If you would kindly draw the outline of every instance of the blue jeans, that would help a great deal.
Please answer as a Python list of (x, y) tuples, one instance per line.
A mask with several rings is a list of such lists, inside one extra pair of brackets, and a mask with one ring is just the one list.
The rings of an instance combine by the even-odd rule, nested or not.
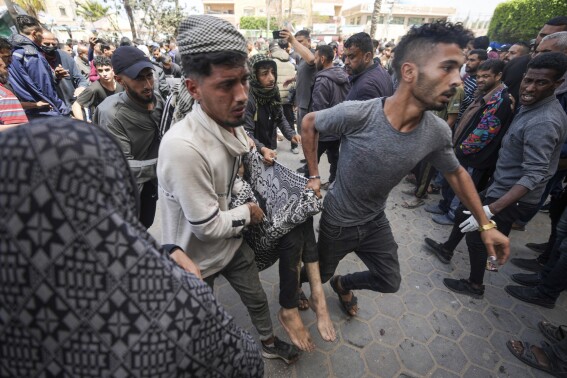
[(539, 275), (543, 282), (536, 287), (542, 295), (555, 301), (559, 296), (563, 290), (567, 289), (567, 209), (565, 209), (556, 227), (557, 236), (551, 253), (550, 258)]
[(318, 246), (320, 269), (322, 282), (326, 282), (333, 276), (340, 261), (348, 254), (354, 251), (367, 267), (368, 271), (358, 272), (342, 276), (341, 283), (343, 289), (348, 290), (364, 289), (386, 293), (392, 293), (398, 291), (401, 280), (397, 251), (398, 246), (394, 239), (389, 223), (384, 212), (380, 213), (375, 219), (363, 225), (346, 227), (336, 226), (326, 221), (327, 217), (324, 211), (321, 218)]

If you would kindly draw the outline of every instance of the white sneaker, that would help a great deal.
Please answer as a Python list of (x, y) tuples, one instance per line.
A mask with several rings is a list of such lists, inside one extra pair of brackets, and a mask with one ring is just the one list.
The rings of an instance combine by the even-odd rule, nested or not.
[(299, 152), (298, 147), (293, 147), (292, 149), (291, 147), (291, 152), (294, 154), (299, 154)]

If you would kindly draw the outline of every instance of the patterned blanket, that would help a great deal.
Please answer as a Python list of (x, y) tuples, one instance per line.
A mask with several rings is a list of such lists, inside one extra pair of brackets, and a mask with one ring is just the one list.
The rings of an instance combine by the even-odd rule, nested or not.
[(279, 257), (277, 249), (277, 244), (280, 238), (295, 227), (321, 211), (322, 207), (321, 201), (312, 190), (306, 190), (307, 179), (277, 162), (272, 166), (265, 165), (262, 161), (262, 156), (254, 150), (244, 158), (244, 165), (245, 169), (244, 178), (245, 184), (238, 195), (232, 197), (231, 207), (236, 207), (250, 201), (258, 203), (265, 213), (264, 220), (257, 225), (247, 227), (244, 232), (244, 238), (255, 252), (257, 266), (259, 270), (264, 270), (273, 264)]

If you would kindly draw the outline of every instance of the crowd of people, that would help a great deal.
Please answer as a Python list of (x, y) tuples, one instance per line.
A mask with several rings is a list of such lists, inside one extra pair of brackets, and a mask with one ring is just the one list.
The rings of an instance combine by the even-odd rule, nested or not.
[[(397, 44), (377, 42), (364, 32), (328, 44), (312, 42), (308, 29), (293, 33), (284, 27), (273, 41), (248, 41), (230, 23), (212, 16), (190, 16), (179, 24), (176, 40), (165, 46), (124, 37), (116, 43), (93, 37), (85, 44), (62, 44), (32, 16), (17, 16), (18, 31), (10, 40), (0, 38), (0, 215), (0, 261), (14, 271), (0, 275), (0, 346), (9, 360), (5, 368), (13, 376), (55, 375), (263, 376), (262, 356), (292, 363), (316, 346), (298, 311), (314, 310), (321, 339), (331, 342), (337, 338), (322, 286), (328, 281), (347, 317), (358, 316), (356, 289), (394, 294), (402, 282), (396, 242), (384, 209), (390, 191), (404, 179), (415, 185), (403, 207), (413, 209), (423, 205), (425, 196), (441, 194), (439, 203), (424, 207), (436, 223), (453, 226), (448, 240), (442, 243), (426, 237), (424, 242), (439, 260), (448, 265), (458, 244), (465, 237), (470, 259), (470, 276), (459, 280), (444, 278), (444, 285), (453, 292), (483, 299), (485, 271), (495, 271), (510, 258), (509, 234), (513, 227), (524, 227), (550, 198), (551, 229), (548, 243), (527, 246), (542, 253), (537, 259), (511, 259), (513, 263), (534, 273), (513, 274), (512, 279), (522, 286), (506, 286), (507, 293), (527, 303), (552, 308), (567, 284), (567, 195), (562, 187), (567, 173), (567, 16), (549, 19), (531, 43), (520, 41), (491, 50), (487, 36), (476, 37), (460, 24), (439, 21), (412, 28)], [(279, 238), (279, 320), (292, 343), (276, 338), (266, 294), (261, 284), (253, 246), (244, 241), (243, 233), (270, 218), (265, 205), (257, 200), (234, 206), (234, 199), (249, 185), (242, 174), (245, 155), (258, 153), (266, 167), (277, 165), (278, 140), (289, 139), (292, 154), (304, 153), (298, 173), (308, 179), (306, 188), (324, 203), (316, 238), (312, 216)], [(513, 339), (508, 344), (511, 353), (529, 365), (562, 377), (567, 374), (567, 341), (564, 328), (541, 321), (540, 330), (552, 343), (541, 348)], [(260, 340), (259, 344), (231, 318), (213, 296), (214, 280), (220, 275), (226, 278), (246, 307)], [(354, 251), (368, 270), (342, 275), (335, 274), (342, 259)], [(159, 207), (162, 233), (159, 245), (147, 232)], [(329, 179), (322, 184), (318, 161), (326, 152), (330, 167)], [(303, 282), (310, 285), (310, 298), (302, 292)]]

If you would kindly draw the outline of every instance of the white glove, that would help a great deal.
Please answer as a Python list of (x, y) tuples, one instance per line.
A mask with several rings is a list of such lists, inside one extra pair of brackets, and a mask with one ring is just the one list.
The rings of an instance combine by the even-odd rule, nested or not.
[[(471, 216), (459, 225), (460, 229), (462, 233), (465, 233), (478, 230), (479, 226), (479, 225), (476, 219), (471, 215)], [(482, 206), (486, 216), (489, 220), (495, 215), (491, 213), (491, 212), (488, 205)], [(463, 211), (464, 214), (470, 214), (472, 213), (469, 211)]]

